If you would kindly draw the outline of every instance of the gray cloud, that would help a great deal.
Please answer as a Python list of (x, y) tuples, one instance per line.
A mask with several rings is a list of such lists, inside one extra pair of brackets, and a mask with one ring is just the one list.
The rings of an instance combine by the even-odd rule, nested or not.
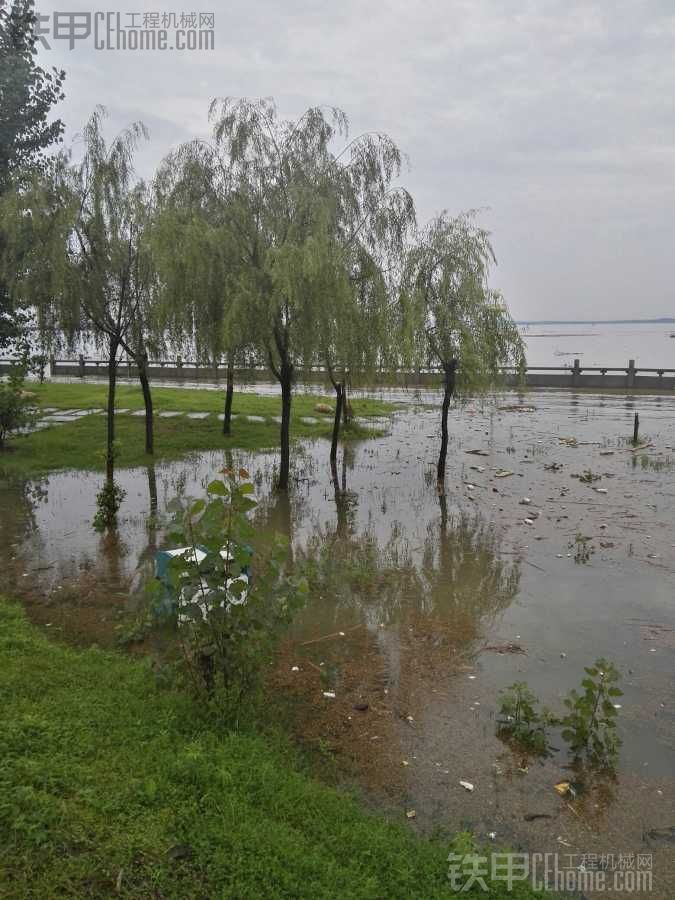
[[(612, 3), (565, 0), (407, 0), (325, 2), (234, 0), (218, 11), (203, 5), (201, 12), (215, 11), (215, 51), (95, 51), (90, 42), (40, 53), (43, 61), (63, 66), (68, 70), (67, 98), (61, 111), (72, 138), (97, 102), (109, 107), (111, 132), (138, 117), (149, 125), (152, 141), (139, 155), (139, 169), (145, 176), (170, 148), (190, 137), (208, 134), (207, 109), (211, 97), (227, 95), (275, 96), (282, 114), (295, 117), (309, 104), (339, 104), (350, 117), (353, 132), (373, 128), (391, 133), (412, 161), (404, 180), (416, 196), (421, 220), (443, 209), (489, 208), (481, 217), (492, 231), (499, 264), (494, 277), (518, 317), (659, 315), (675, 313), (675, 215), (675, 9), (669, 0), (618, 0)], [(74, 0), (39, 3), (41, 12), (105, 9)], [(179, 2), (136, 4), (127, 11), (184, 11)]]

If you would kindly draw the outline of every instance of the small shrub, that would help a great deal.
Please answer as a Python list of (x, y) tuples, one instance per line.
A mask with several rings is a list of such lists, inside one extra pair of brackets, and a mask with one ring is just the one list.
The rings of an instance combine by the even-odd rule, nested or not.
[(102, 531), (115, 525), (117, 513), (126, 495), (125, 491), (115, 483), (106, 481), (105, 485), (98, 493), (96, 499), (97, 511), (93, 520), (93, 526), (98, 531)]
[(243, 698), (259, 686), (265, 663), (269, 661), (280, 635), (305, 597), (307, 586), (305, 579), (291, 576), (286, 570), (288, 540), (277, 535), (270, 554), (252, 578), (253, 554), (249, 543), (255, 531), (247, 515), (256, 505), (248, 473), (241, 468), (237, 474), (224, 469), (225, 479), (213, 481), (207, 486), (205, 499), (174, 500), (171, 505), (176, 514), (176, 529), (170, 536), (178, 545), (190, 548), (186, 553), (173, 559), (169, 567), (170, 608), (177, 621), (184, 656), (194, 682), (211, 697), (221, 700), (225, 710), (236, 711)]
[(584, 668), (587, 677), (582, 680), (582, 692), (573, 689), (563, 702), (569, 713), (560, 718), (544, 708), (539, 712), (537, 699), (525, 682), (516, 682), (500, 692), (498, 699), (502, 719), (498, 720), (497, 736), (513, 742), (523, 749), (543, 755), (549, 752), (547, 728), (562, 725), (561, 737), (567, 742), (575, 762), (585, 762), (593, 767), (613, 771), (616, 765), (620, 741), (616, 733), (617, 710), (613, 701), (623, 693), (617, 686), (619, 674), (615, 666), (604, 659), (598, 659), (593, 666)]
[(585, 667), (587, 677), (582, 680), (582, 693), (573, 689), (563, 702), (569, 711), (562, 721), (563, 728), (562, 737), (569, 743), (571, 751), (576, 759), (586, 758), (587, 763), (600, 768), (613, 769), (616, 765), (620, 740), (616, 734), (616, 722), (617, 712), (613, 701), (622, 695), (622, 691), (618, 688), (619, 673), (613, 664), (600, 657), (592, 667)]
[(500, 692), (498, 700), (500, 714), (503, 718), (498, 723), (498, 735), (511, 741), (523, 748), (539, 755), (546, 755), (549, 749), (547, 727), (553, 720), (551, 715), (545, 710), (540, 712), (537, 708), (539, 701), (524, 682), (516, 682)]
[(11, 369), (8, 380), (0, 383), (0, 448), (4, 447), (6, 439), (13, 433), (30, 424), (34, 419), (31, 397), (27, 396), (24, 390), (25, 365), (18, 364)]

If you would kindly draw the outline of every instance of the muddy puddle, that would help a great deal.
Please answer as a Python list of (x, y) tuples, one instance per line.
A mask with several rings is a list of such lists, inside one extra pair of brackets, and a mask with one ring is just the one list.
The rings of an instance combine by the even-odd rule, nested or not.
[[(343, 782), (357, 784), (374, 801), (402, 818), (413, 809), (410, 828), (469, 828), (483, 841), (577, 857), (592, 854), (653, 854), (655, 897), (675, 897), (673, 826), (675, 822), (675, 397), (577, 395), (554, 391), (502, 397), (453, 412), (446, 495), (439, 498), (433, 473), (438, 444), (438, 411), (411, 403), (411, 395), (390, 393), (402, 406), (388, 423), (388, 435), (340, 449), (337, 486), (331, 479), (326, 441), (301, 444), (290, 501), (277, 499), (271, 492), (276, 454), (205, 453), (181, 462), (119, 472), (126, 492), (118, 540), (102, 540), (90, 527), (101, 475), (63, 472), (35, 482), (0, 484), (1, 548), (5, 593), (24, 599), (35, 621), (76, 641), (110, 643), (133, 609), (156, 550), (164, 544), (161, 522), (168, 501), (178, 493), (198, 494), (223, 464), (244, 463), (254, 476), (261, 504), (257, 512), (261, 534), (276, 529), (290, 534), (294, 555), (314, 558), (318, 587), (282, 650), (270, 693), (287, 711), (297, 739), (331, 758)], [(523, 680), (548, 708), (562, 712), (562, 697), (582, 680), (584, 667), (600, 655), (612, 660), (622, 672), (619, 730), (623, 742), (617, 778), (583, 777), (568, 768), (565, 746), (554, 731), (555, 753), (544, 761), (512, 751), (494, 735), (498, 691)], [(644, 447), (634, 452), (629, 444), (634, 411), (639, 410)], [(552, 786), (562, 780), (581, 781), (577, 798), (560, 797)], [(433, 403), (437, 396), (427, 391), (416, 400)]]

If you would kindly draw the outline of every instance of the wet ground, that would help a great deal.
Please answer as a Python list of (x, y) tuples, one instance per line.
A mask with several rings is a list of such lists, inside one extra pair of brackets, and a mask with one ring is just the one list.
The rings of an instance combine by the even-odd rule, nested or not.
[[(675, 755), (674, 698), (675, 622), (675, 398), (537, 392), (522, 398), (509, 395), (452, 412), (446, 497), (438, 496), (435, 479), (439, 411), (411, 404), (411, 395), (389, 395), (404, 403), (388, 424), (388, 435), (341, 449), (337, 487), (331, 479), (326, 441), (301, 445), (290, 502), (271, 495), (276, 453), (234, 456), (252, 471), (262, 503), (257, 513), (261, 530), (285, 530), (292, 538), (294, 555), (317, 559), (317, 589), (283, 650), (271, 691), (290, 713), (296, 736), (335, 761), (340, 778), (363, 787), (374, 802), (391, 808), (415, 828), (471, 828), (481, 840), (559, 854), (577, 865), (589, 854), (654, 854), (653, 897), (674, 897)], [(156, 549), (163, 546), (162, 530), (148, 514), (156, 508), (160, 520), (169, 500), (178, 493), (199, 494), (227, 458), (208, 452), (188, 461), (119, 472), (126, 492), (118, 541), (102, 540), (90, 527), (101, 475), (64, 472), (36, 482), (0, 484), (0, 530), (5, 593), (23, 598), (36, 621), (75, 640), (110, 642), (127, 621)], [(616, 780), (570, 771), (563, 742), (553, 735), (558, 750), (544, 762), (511, 750), (495, 736), (496, 694), (515, 680), (524, 680), (545, 705), (561, 713), (563, 696), (582, 681), (584, 667), (602, 655), (623, 672), (619, 732), (623, 742)], [(634, 451), (629, 443), (635, 408), (640, 412), (643, 448)], [(560, 797), (552, 786), (563, 779), (581, 783), (577, 797)]]

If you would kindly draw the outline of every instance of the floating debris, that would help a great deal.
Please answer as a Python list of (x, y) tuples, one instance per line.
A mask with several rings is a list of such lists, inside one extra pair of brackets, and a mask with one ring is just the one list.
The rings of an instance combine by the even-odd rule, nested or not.
[(502, 644), (486, 645), (481, 652), (486, 651), (496, 652), (502, 654), (510, 653), (517, 654), (526, 654), (528, 652), (519, 644), (511, 642), (506, 642)]
[(459, 783), (463, 788), (469, 792), (473, 792), (474, 790), (474, 786), (471, 782), (460, 780)]

